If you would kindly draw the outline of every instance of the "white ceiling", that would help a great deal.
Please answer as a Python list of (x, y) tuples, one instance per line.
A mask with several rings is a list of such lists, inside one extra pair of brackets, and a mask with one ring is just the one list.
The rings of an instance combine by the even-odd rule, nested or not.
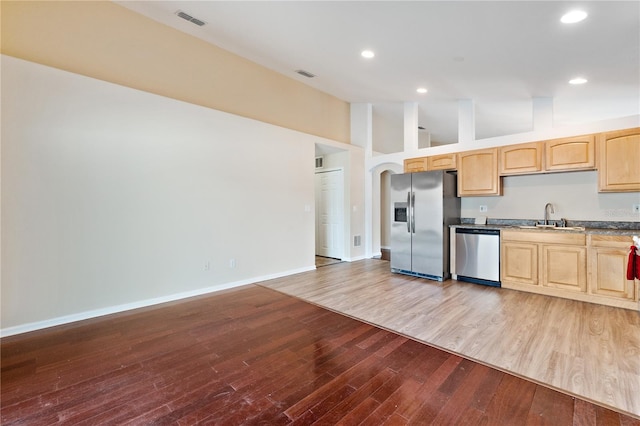
[[(640, 114), (640, 1), (488, 1), (131, 1), (117, 3), (158, 21), (193, 35), (348, 102), (369, 102), (377, 105), (410, 101), (419, 103), (419, 124), (429, 132), (434, 143), (457, 142), (459, 98), (475, 101), (476, 139), (532, 131), (532, 97), (553, 97), (554, 126), (564, 126)], [(570, 25), (560, 23), (561, 15), (574, 7), (585, 10), (590, 15), (583, 22)], [(206, 22), (201, 28), (175, 16), (178, 9)], [(579, 86), (568, 85), (568, 79), (583, 75), (589, 83)], [(366, 48), (374, 50), (377, 56), (367, 61), (359, 53)], [(299, 68), (315, 74), (310, 80), (295, 73)], [(428, 94), (416, 94), (419, 85), (428, 88)]]

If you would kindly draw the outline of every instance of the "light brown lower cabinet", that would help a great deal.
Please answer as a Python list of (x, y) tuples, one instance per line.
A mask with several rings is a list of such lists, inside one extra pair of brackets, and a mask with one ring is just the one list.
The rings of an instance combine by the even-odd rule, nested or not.
[(509, 285), (525, 285), (536, 292), (557, 291), (586, 292), (586, 238), (584, 234), (534, 231), (528, 232), (506, 230), (502, 232), (501, 264), (502, 268), (501, 275), (502, 286), (510, 288)]
[(627, 268), (628, 255), (631, 243), (631, 237), (627, 236), (620, 236), (598, 235), (593, 234), (589, 236), (589, 273), (591, 285), (588, 291), (592, 294), (604, 296), (622, 300), (638, 301), (638, 287), (633, 280), (627, 280), (626, 274)]
[(501, 252), (501, 278), (503, 287), (505, 282), (523, 285), (534, 286), (538, 285), (538, 244), (519, 241), (516, 237), (513, 241), (507, 241), (503, 234)]
[(630, 309), (638, 310), (638, 280), (626, 280), (626, 264), (631, 237), (593, 234), (573, 233), (562, 231), (549, 232), (543, 231), (519, 231), (503, 230), (501, 234), (501, 287)]
[(574, 292), (586, 292), (587, 284), (587, 274), (586, 247), (582, 246), (556, 245), (550, 245), (542, 244), (540, 247), (542, 255), (542, 260), (540, 264), (542, 268), (542, 285), (551, 288)]

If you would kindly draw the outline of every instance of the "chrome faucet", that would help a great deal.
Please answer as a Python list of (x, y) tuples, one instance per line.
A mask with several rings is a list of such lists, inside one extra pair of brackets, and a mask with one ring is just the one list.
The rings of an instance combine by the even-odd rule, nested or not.
[(554, 213), (554, 209), (552, 204), (551, 203), (547, 203), (545, 206), (544, 217), (544, 225), (548, 225), (549, 223), (549, 213)]

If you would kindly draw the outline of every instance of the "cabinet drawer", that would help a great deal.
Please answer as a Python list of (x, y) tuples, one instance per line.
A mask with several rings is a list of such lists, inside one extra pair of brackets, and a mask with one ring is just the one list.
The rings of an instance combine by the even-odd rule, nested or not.
[(545, 231), (512, 231), (506, 230), (502, 232), (501, 236), (503, 240), (512, 241), (517, 241), (535, 243), (541, 243), (586, 246), (586, 235), (579, 233), (572, 233), (560, 231), (553, 232)]
[(632, 236), (612, 235), (608, 235), (590, 234), (588, 237), (588, 243), (590, 247), (607, 247), (627, 250), (628, 251), (633, 242)]

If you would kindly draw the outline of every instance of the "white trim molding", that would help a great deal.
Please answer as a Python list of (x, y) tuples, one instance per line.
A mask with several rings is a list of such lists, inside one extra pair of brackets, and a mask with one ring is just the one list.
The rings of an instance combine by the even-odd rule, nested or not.
[(63, 325), (112, 314), (124, 312), (142, 308), (185, 299), (252, 284), (256, 284), (260, 282), (305, 272), (311, 271), (316, 269), (315, 265), (308, 267), (257, 277), (242, 280), (180, 293), (113, 306), (49, 319), (6, 328), (0, 329), (0, 337), (6, 337), (52, 327), (56, 326)]

